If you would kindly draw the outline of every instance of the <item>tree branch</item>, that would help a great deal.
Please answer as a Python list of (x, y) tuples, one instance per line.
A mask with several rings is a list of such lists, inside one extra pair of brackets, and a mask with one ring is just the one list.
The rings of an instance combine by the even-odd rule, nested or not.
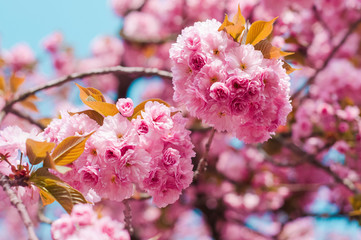
[(132, 225), (132, 220), (131, 209), (129, 201), (130, 201), (129, 199), (125, 199), (123, 202), (125, 207), (124, 212), (124, 217), (125, 227), (128, 231), (130, 236), (133, 236), (134, 234), (134, 229)]
[(41, 199), (39, 202), (39, 205), (37, 215), (38, 221), (43, 223), (50, 224), (50, 226), (53, 222), (52, 220), (45, 216), (44, 212), (45, 208), (44, 204), (43, 206)]
[(38, 240), (38, 239), (35, 233), (34, 226), (29, 215), (27, 210), (25, 206), (22, 202), (17, 196), (15, 192), (12, 190), (7, 177), (4, 175), (0, 173), (0, 184), (2, 187), (4, 191), (8, 196), (12, 205), (17, 209), (23, 221), (25, 226), (27, 229), (29, 237), (29, 240)]
[(120, 36), (122, 37), (124, 41), (131, 43), (143, 45), (148, 45), (153, 44), (158, 45), (173, 41), (175, 41), (177, 38), (178, 34), (170, 34), (167, 36), (162, 38), (156, 39), (135, 39), (128, 36), (121, 30), (120, 32)]
[(342, 46), (357, 27), (361, 22), (361, 18), (359, 19), (351, 25), (349, 29), (342, 39), (334, 48), (330, 53), (326, 59), (323, 64), (320, 68), (316, 69), (315, 73), (306, 81), (304, 85), (300, 88), (291, 96), (291, 100), (293, 100), (298, 97), (299, 94), (309, 85), (313, 83), (315, 79), (322, 70), (324, 70), (330, 61)]
[(8, 110), (8, 112), (13, 114), (20, 118), (21, 118), (28, 121), (29, 122), (34, 125), (35, 125), (42, 130), (44, 130), (45, 129), (43, 125), (37, 121), (35, 120), (30, 116), (15, 109), (12, 108)]
[(286, 168), (289, 167), (295, 167), (304, 163), (305, 163), (304, 161), (290, 162), (281, 162), (277, 161), (271, 156), (263, 149), (261, 144), (260, 143), (257, 147), (257, 150), (261, 153), (263, 154), (264, 159), (273, 165), (278, 167), (282, 167)]
[(157, 69), (157, 68), (130, 67), (119, 66), (110, 67), (93, 70), (88, 72), (76, 73), (71, 74), (54, 80), (42, 86), (33, 88), (26, 92), (15, 98), (11, 101), (7, 103), (0, 113), (0, 123), (4, 117), (10, 110), (12, 106), (16, 103), (26, 99), (28, 97), (40, 91), (62, 85), (63, 84), (76, 79), (79, 79), (91, 76), (102, 75), (112, 73), (117, 73), (134, 77), (135, 78), (141, 76), (157, 76), (168, 79), (172, 79), (172, 73), (167, 71)]
[(343, 185), (353, 193), (358, 195), (359, 191), (356, 187), (353, 182), (347, 179), (343, 179), (340, 177), (333, 171), (327, 166), (326, 166), (321, 163), (312, 155), (304, 151), (296, 145), (293, 143), (288, 143), (283, 140), (283, 139), (279, 138), (275, 138), (275, 140), (279, 141), (282, 145), (286, 147), (295, 153), (303, 157), (309, 163), (320, 169), (321, 169), (327, 173), (338, 183)]
[(202, 157), (199, 162), (196, 170), (194, 174), (194, 178), (196, 179), (202, 171), (205, 171), (207, 167), (207, 161), (208, 155), (213, 138), (215, 134), (216, 130), (213, 128), (211, 132), (210, 136), (205, 146), (205, 150)]

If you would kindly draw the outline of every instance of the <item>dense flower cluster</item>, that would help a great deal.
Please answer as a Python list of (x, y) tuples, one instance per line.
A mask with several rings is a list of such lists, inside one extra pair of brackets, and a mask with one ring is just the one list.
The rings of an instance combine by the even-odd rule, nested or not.
[(86, 143), (84, 153), (72, 165), (72, 170), (61, 177), (65, 179), (73, 186), (86, 194), (89, 201), (98, 201), (102, 198), (119, 201), (132, 197), (136, 187), (149, 193), (157, 206), (163, 207), (177, 200), (182, 190), (189, 186), (193, 178), (191, 159), (194, 155), (193, 148), (189, 135), (189, 131), (185, 130), (186, 119), (182, 117), (180, 113), (172, 113), (170, 108), (161, 103), (148, 101), (145, 105), (139, 116), (131, 121), (127, 118), (133, 114), (133, 101), (129, 99), (119, 99), (116, 105), (120, 112), (114, 116), (109, 116), (104, 119), (104, 123), (100, 126), (85, 114), (76, 114), (72, 116), (65, 112), (61, 113), (63, 118), (54, 120), (44, 131), (45, 137), (50, 141), (58, 143), (66, 137), (77, 135), (87, 135), (94, 132)]
[[(264, 240), (276, 238), (284, 240), (341, 239), (361, 239), (360, 157), (361, 151), (360, 81), (361, 61), (360, 35), (361, 0), (294, 0), (229, 0), (225, 1), (209, 0), (111, 0), (110, 4), (122, 23), (113, 35), (96, 37), (90, 47), (90, 54), (81, 58), (60, 31), (55, 32), (43, 40), (42, 47), (48, 54), (48, 59), (23, 42), (8, 49), (5, 41), (0, 51), (0, 177), (8, 180), (12, 190), (25, 205), (39, 238), (49, 238), (50, 227), (38, 223), (44, 219), (37, 217), (41, 201), (45, 204), (52, 202), (51, 195), (70, 214), (53, 223), (52, 234), (53, 239), (130, 239), (121, 222), (132, 216), (133, 239), (187, 239)], [(110, 96), (125, 97), (112, 104), (112, 113), (106, 113), (96, 107), (83, 113), (75, 113), (70, 85), (48, 89), (52, 84), (42, 69), (43, 60), (50, 60), (54, 78), (111, 66), (152, 67), (168, 71), (173, 64), (174, 92), (172, 82), (160, 77), (135, 79), (139, 74), (123, 73), (92, 75), (82, 79), (82, 85), (98, 89)], [(28, 239), (26, 229), (16, 208), (11, 206), (8, 193), (0, 187), (1, 239)], [(67, 160), (68, 165), (63, 166), (55, 149), (68, 137), (83, 139), (77, 156)], [(290, 66), (277, 58), (281, 56), (299, 70), (292, 74), (293, 109), (286, 126), (277, 128), (290, 110), (288, 77), (282, 67), (291, 72)], [(193, 176), (191, 158), (195, 164), (204, 158), (207, 168), (189, 188)], [(73, 205), (86, 200), (66, 183), (81, 191), (89, 202), (96, 203), (94, 212), (89, 205)], [(187, 107), (190, 113), (183, 111), (184, 118), (166, 103), (174, 106), (173, 96), (183, 110)], [(42, 162), (35, 165), (27, 146), (33, 146)], [(134, 107), (131, 99), (162, 99)], [(270, 24), (255, 31), (256, 20), (273, 19)], [(21, 98), (23, 92), (39, 87), (40, 91), (26, 99)], [(45, 207), (44, 214), (51, 218), (50, 211), (58, 216), (58, 206)], [(267, 140), (273, 132), (278, 132), (275, 138), (257, 146), (244, 144)], [(193, 116), (218, 130), (214, 135)], [(45, 133), (30, 130), (46, 125)], [(46, 109), (46, 117), (57, 118), (50, 123), (42, 117)], [(121, 201), (131, 197), (128, 210)], [(71, 197), (60, 189), (74, 190)], [(296, 53), (289, 56), (280, 48)], [(229, 18), (221, 24), (225, 12)], [(256, 35), (257, 41), (246, 41)], [(29, 144), (29, 138), (39, 143)], [(177, 201), (183, 189), (182, 201)], [(19, 96), (21, 101), (11, 104)], [(246, 19), (253, 23), (249, 28)]]
[(130, 240), (130, 237), (128, 233), (124, 228), (123, 223), (113, 220), (109, 217), (105, 217), (99, 218), (97, 213), (93, 211), (92, 206), (87, 204), (77, 204), (74, 208), (70, 216), (67, 214), (63, 215), (52, 224), (51, 229), (52, 238), (55, 240), (86, 239), (93, 240), (99, 239), (106, 240)]
[(315, 83), (310, 90), (313, 97), (318, 98), (330, 103), (341, 101), (345, 100), (355, 104), (360, 104), (361, 102), (360, 89), (361, 91), (361, 83), (358, 81), (354, 81), (361, 75), (361, 69), (356, 67), (349, 61), (345, 59), (333, 59), (327, 67), (325, 71), (321, 72), (317, 78), (316, 77)]
[(221, 23), (215, 20), (208, 20), (204, 22), (198, 22), (193, 26), (184, 29), (170, 51), (170, 56), (173, 62), (172, 73), (175, 92), (174, 99), (186, 105), (191, 114), (201, 119), (221, 132), (225, 130), (231, 133), (235, 133), (238, 138), (247, 142), (261, 142), (267, 140), (280, 124), (285, 124), (287, 115), (291, 110), (289, 99), (289, 78), (282, 66), (282, 61), (273, 59), (265, 59), (260, 51), (255, 50), (252, 44), (242, 45), (234, 41), (227, 33), (218, 31)]

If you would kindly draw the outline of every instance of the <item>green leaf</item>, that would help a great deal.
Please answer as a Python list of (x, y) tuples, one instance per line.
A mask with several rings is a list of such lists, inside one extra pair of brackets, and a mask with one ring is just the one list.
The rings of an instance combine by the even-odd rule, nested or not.
[(44, 161), (47, 156), (48, 153), (54, 148), (55, 144), (56, 143), (43, 142), (39, 142), (29, 138), (29, 139), (26, 140), (26, 150), (29, 161), (32, 165), (36, 165)]
[(155, 101), (165, 105), (165, 106), (170, 107), (170, 105), (166, 102), (160, 99), (151, 99), (144, 101), (140, 103), (140, 104), (135, 107), (134, 111), (132, 116), (128, 118), (129, 120), (134, 119), (136, 119), (138, 115), (140, 115), (142, 110), (144, 110), (145, 104), (150, 101)]
[(255, 45), (262, 40), (268, 37), (271, 33), (273, 29), (273, 24), (278, 17), (275, 18), (268, 22), (264, 21), (257, 21), (252, 24), (248, 32), (246, 40), (246, 44), (250, 44)]
[(55, 164), (58, 165), (63, 166), (71, 163), (74, 161), (83, 153), (86, 141), (90, 137), (92, 133), (85, 136), (72, 136), (65, 139), (56, 147), (51, 156), (53, 159)]
[(68, 112), (70, 116), (72, 116), (76, 114), (86, 114), (89, 118), (94, 120), (95, 121), (101, 126), (102, 126), (104, 121), (104, 117), (101, 114), (94, 110), (87, 110), (79, 112), (72, 113), (74, 112)]
[(40, 168), (33, 173), (30, 177), (29, 181), (40, 189), (42, 199), (45, 204), (49, 204), (54, 199), (59, 202), (66, 211), (70, 214), (74, 205), (80, 203), (87, 203), (83, 195), (78, 191), (57, 177), (52, 174), (45, 168)]
[(94, 110), (101, 114), (105, 116), (113, 116), (120, 112), (117, 109), (115, 104), (107, 103), (106, 103), (104, 98), (101, 92), (98, 90), (94, 88), (85, 88), (77, 84), (76, 84), (78, 87), (80, 91), (80, 97), (84, 104), (85, 104)]

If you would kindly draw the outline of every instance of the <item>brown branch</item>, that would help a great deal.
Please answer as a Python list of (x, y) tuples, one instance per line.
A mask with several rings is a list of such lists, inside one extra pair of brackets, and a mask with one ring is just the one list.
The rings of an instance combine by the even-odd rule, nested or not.
[(304, 163), (305, 163), (304, 161), (290, 162), (281, 162), (277, 161), (271, 156), (263, 149), (261, 144), (257, 146), (257, 150), (261, 153), (263, 154), (264, 159), (273, 165), (279, 167), (286, 167), (284, 168), (291, 167), (295, 167)]
[(312, 8), (312, 10), (316, 19), (318, 20), (316, 21), (319, 21), (323, 28), (328, 32), (329, 36), (332, 40), (333, 36), (333, 34), (331, 30), (320, 14), (320, 13), (317, 8), (316, 5), (313, 5)]
[(8, 180), (8, 177), (0, 173), (0, 184), (2, 187), (4, 191), (8, 196), (12, 205), (17, 209), (21, 217), (28, 232), (29, 238), (29, 240), (38, 240), (37, 236), (36, 236), (33, 223), (24, 204), (22, 202), (17, 196), (16, 194), (11, 187)]
[(130, 236), (134, 235), (134, 229), (132, 225), (132, 221), (131, 208), (129, 202), (131, 202), (127, 199), (123, 201), (125, 207), (124, 212), (124, 217), (125, 227), (128, 231)]
[(351, 25), (349, 29), (342, 39), (334, 48), (330, 53), (326, 59), (323, 64), (320, 68), (316, 69), (315, 73), (306, 81), (304, 85), (295, 92), (291, 97), (292, 101), (293, 100), (298, 97), (299, 94), (309, 85), (313, 83), (315, 79), (322, 70), (324, 70), (330, 61), (342, 46), (357, 27), (361, 22), (361, 18), (359, 19)]
[(50, 224), (50, 226), (53, 222), (52, 220), (45, 216), (44, 212), (45, 208), (44, 204), (43, 206), (41, 199), (39, 202), (39, 205), (37, 215), (38, 221), (43, 223)]
[(135, 78), (141, 76), (157, 76), (168, 79), (172, 79), (172, 73), (167, 71), (157, 69), (157, 68), (130, 67), (129, 67), (120, 66), (110, 67), (93, 70), (88, 72), (76, 73), (71, 74), (54, 80), (42, 86), (33, 88), (26, 92), (15, 98), (11, 101), (7, 103), (0, 113), (0, 123), (4, 117), (10, 110), (14, 104), (21, 101), (34, 94), (43, 90), (52, 88), (61, 85), (70, 81), (87, 77), (112, 73), (118, 73), (121, 75), (126, 75), (131, 76)]
[(147, 45), (153, 44), (156, 45), (160, 45), (169, 42), (174, 42), (177, 38), (178, 34), (170, 34), (167, 36), (162, 38), (154, 39), (137, 39), (127, 36), (121, 29), (120, 34), (120, 35), (124, 41), (125, 41), (132, 44)]
[(8, 111), (8, 112), (13, 114), (20, 118), (21, 118), (29, 122), (34, 125), (35, 125), (42, 130), (44, 130), (45, 129), (43, 125), (39, 122), (35, 120), (30, 116), (15, 109), (11, 108)]
[(205, 150), (202, 157), (199, 162), (196, 170), (194, 174), (194, 178), (196, 179), (202, 171), (205, 171), (207, 167), (207, 161), (208, 155), (213, 138), (215, 134), (216, 130), (213, 128), (211, 132), (210, 136), (205, 146)]
[(293, 143), (289, 143), (285, 142), (282, 138), (275, 138), (275, 140), (279, 141), (279, 142), (292, 151), (305, 159), (309, 163), (320, 169), (321, 169), (327, 173), (338, 183), (343, 185), (353, 193), (358, 195), (359, 191), (356, 187), (353, 182), (347, 179), (343, 179), (339, 176), (329, 167), (324, 165), (317, 160), (314, 155), (312, 155), (304, 151), (296, 145)]

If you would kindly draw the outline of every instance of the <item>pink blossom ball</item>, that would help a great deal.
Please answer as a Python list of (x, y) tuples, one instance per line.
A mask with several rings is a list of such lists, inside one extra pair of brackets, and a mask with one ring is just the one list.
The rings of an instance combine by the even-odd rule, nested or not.
[(253, 45), (236, 43), (225, 31), (218, 31), (221, 23), (213, 19), (196, 23), (192, 26), (184, 29), (170, 49), (170, 55), (173, 65), (174, 100), (185, 105), (191, 114), (218, 130), (230, 132), (247, 143), (262, 142), (268, 140), (279, 126), (286, 123), (286, 118), (291, 109), (289, 97), (289, 77), (283, 67), (282, 61), (274, 59), (265, 59), (260, 51), (254, 49)]

